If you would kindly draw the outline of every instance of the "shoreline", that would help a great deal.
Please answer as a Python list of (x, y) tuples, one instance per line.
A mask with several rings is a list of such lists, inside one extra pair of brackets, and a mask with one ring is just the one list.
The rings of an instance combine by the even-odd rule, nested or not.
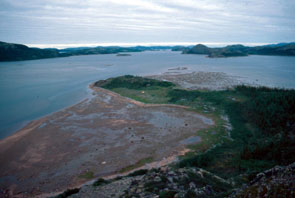
[[(14, 173), (14, 168), (11, 168), (11, 165), (4, 163), (9, 161), (6, 161), (10, 158), (9, 163), (12, 161), (16, 166), (15, 168), (19, 169), (23, 169), (23, 171), (20, 170), (19, 174), (24, 175), (19, 178), (24, 178), (26, 182), (30, 186), (34, 186), (32, 190), (30, 194), (31, 196), (42, 197), (46, 190), (42, 190), (42, 185), (38, 184), (37, 186), (40, 186), (41, 194), (38, 193), (38, 190), (33, 190), (35, 187), (32, 183), (33, 181), (28, 180), (26, 175), (29, 174), (37, 175), (43, 172), (43, 174), (51, 174), (50, 172), (54, 173), (57, 170), (61, 170), (61, 175), (64, 168), (58, 168), (57, 164), (61, 164), (66, 163), (64, 164), (72, 163), (72, 171), (79, 170), (78, 166), (82, 165), (80, 161), (86, 157), (87, 160), (92, 155), (98, 155), (97, 152), (91, 151), (89, 154), (89, 149), (93, 148), (91, 141), (98, 141), (97, 139), (93, 138), (96, 135), (87, 133), (81, 132), (77, 129), (73, 129), (77, 132), (70, 131), (65, 134), (65, 132), (59, 133), (65, 130), (68, 131), (67, 129), (63, 129), (65, 126), (65, 124), (61, 124), (59, 127), (59, 122), (66, 123), (66, 128), (70, 123), (69, 127), (73, 127), (73, 123), (80, 124), (87, 122), (92, 120), (92, 118), (83, 121), (84, 117), (86, 118), (93, 114), (91, 106), (97, 108), (102, 108), (106, 111), (119, 109), (119, 112), (123, 110), (129, 112), (129, 108), (134, 109), (134, 105), (141, 109), (144, 113), (139, 113), (138, 115), (145, 115), (147, 112), (150, 118), (141, 118), (141, 122), (135, 122), (137, 118), (136, 113), (135, 116), (134, 121), (124, 121), (124, 119), (120, 117), (121, 113), (118, 114), (118, 120), (113, 120), (110, 116), (111, 120), (107, 119), (106, 121), (101, 123), (103, 127), (104, 126), (109, 126), (112, 133), (118, 133), (119, 136), (122, 136), (119, 134), (122, 129), (122, 127), (129, 123), (135, 127), (147, 127), (151, 130), (150, 126), (156, 127), (155, 129), (160, 126), (156, 126), (150, 119), (153, 119), (153, 116), (158, 116), (157, 114), (153, 114), (154, 111), (160, 111), (164, 113), (162, 116), (166, 119), (170, 120), (169, 116), (176, 116), (172, 119), (180, 120), (179, 115), (176, 115), (174, 111), (178, 112), (182, 115), (184, 112), (187, 116), (188, 122), (191, 122), (192, 128), (196, 128), (208, 126), (198, 117), (194, 117), (194, 119), (199, 119), (199, 121), (194, 120), (194, 123), (188, 120), (193, 119), (189, 116), (199, 115), (198, 113), (192, 112), (187, 111), (187, 107), (175, 105), (171, 105), (159, 104), (161, 105), (153, 104), (146, 104), (127, 98), (121, 96), (113, 92), (99, 88), (93, 87), (93, 83), (89, 85), (89, 88), (93, 90), (93, 97), (90, 99), (88, 98), (76, 104), (46, 116), (40, 119), (32, 121), (27, 125), (23, 128), (12, 135), (0, 141), (1, 154), (3, 154), (7, 152), (11, 153), (12, 156), (6, 154), (7, 160), (5, 160), (5, 156), (1, 156), (2, 160), (4, 164), (0, 170), (4, 171), (0, 178), (4, 181), (3, 176), (7, 179), (6, 175)], [(165, 148), (159, 152), (154, 150), (155, 154), (151, 155), (156, 157), (153, 159), (153, 163), (147, 163), (151, 166), (156, 163), (163, 164), (162, 160), (166, 160), (168, 164), (169, 163), (176, 159), (179, 154), (179, 151), (183, 151), (185, 149), (184, 145), (180, 145), (176, 146), (183, 138), (192, 136), (189, 131), (185, 132), (187, 129), (184, 128), (180, 129), (185, 131), (184, 136), (175, 138), (173, 140), (164, 140), (167, 142), (171, 141), (171, 147), (175, 148), (171, 154), (172, 149)], [(127, 166), (135, 163), (139, 160), (148, 157), (144, 154), (133, 153), (132, 159), (131, 161), (119, 162), (120, 166), (111, 168), (110, 170), (119, 170)], [(61, 190), (65, 190), (70, 187), (74, 186), (78, 186), (87, 184), (89, 181), (87, 178), (86, 180), (77, 178), (79, 174), (75, 173), (73, 177), (69, 177), (69, 180), (72, 180), (72, 185), (67, 186)], [(154, 142), (154, 137), (149, 137), (149, 135), (144, 132), (145, 140), (139, 138), (132, 140), (131, 145), (133, 141), (140, 142), (140, 144), (136, 143), (134, 147), (142, 148), (149, 145), (144, 142), (146, 141), (150, 141), (149, 139)], [(106, 178), (118, 175), (116, 172), (110, 171), (103, 171), (105, 172), (100, 174), (102, 175), (98, 175), (94, 178), (102, 177), (106, 177)], [(104, 165), (100, 164), (95, 166), (91, 165), (86, 165), (86, 168), (82, 168), (80, 167), (80, 176), (86, 170), (97, 169), (97, 166), (101, 167)], [(75, 149), (69, 153), (62, 140), (68, 140), (66, 139), (72, 140), (66, 144), (75, 145)], [(36, 173), (26, 173), (26, 167), (31, 167), (36, 165), (33, 164), (40, 164), (38, 170), (32, 170)], [(127, 135), (126, 140), (119, 144), (131, 144), (127, 140), (134, 137), (128, 135), (129, 129), (125, 127), (124, 132), (125, 136)], [(47, 151), (51, 146), (55, 145), (59, 147), (57, 154), (51, 151)], [(74, 133), (83, 134), (87, 138), (82, 141), (80, 140), (82, 136), (78, 136)], [(76, 120), (76, 115), (82, 113), (82, 120)], [(35, 148), (28, 142), (34, 142), (40, 145)], [(15, 153), (22, 152), (19, 154), (23, 157), (13, 156), (14, 151)], [(139, 131), (135, 130), (132, 132), (133, 128), (130, 132), (135, 133), (143, 133)], [(63, 192), (56, 190), (51, 189), (51, 190), (47, 189), (51, 192)], [(112, 153), (114, 153), (111, 148), (102, 145), (103, 148), (104, 146), (107, 150), (111, 149)], [(57, 168), (56, 170), (47, 164), (51, 164)], [(133, 115), (132, 113), (135, 109), (126, 115), (134, 116)], [(74, 120), (68, 123), (66, 119), (72, 119)], [(21, 163), (23, 165), (20, 167), (18, 167), (17, 163)], [(179, 129), (168, 129), (174, 131), (179, 131)], [(75, 153), (77, 153), (74, 158), (70, 157)], [(104, 122), (110, 122), (114, 124), (110, 125)], [(49, 135), (46, 131), (51, 131), (52, 134)], [(76, 144), (81, 145), (81, 149), (79, 149), (79, 145), (77, 148)], [(78, 161), (75, 159), (77, 157), (82, 159)], [(89, 128), (88, 131), (94, 130), (94, 128)], [(50, 160), (53, 156), (55, 159), (54, 161)], [(116, 128), (117, 125), (122, 126), (117, 129)], [(6, 171), (5, 167), (11, 170)], [(44, 181), (45, 178), (40, 180), (40, 182)], [(167, 131), (164, 129), (166, 133), (172, 133)], [(89, 140), (89, 143), (85, 142), (85, 140)], [(121, 149), (116, 151), (121, 153)], [(21, 142), (24, 142), (20, 145), (17, 145)], [(56, 160), (61, 162), (59, 163), (55, 162)], [(100, 116), (99, 119), (104, 118)], [(105, 142), (109, 141), (107, 138)], [(71, 143), (73, 140), (75, 144)], [(98, 142), (94, 145), (100, 144)], [(171, 109), (175, 109), (172, 112)], [(165, 139), (169, 139), (167, 136)], [(116, 158), (114, 155), (114, 161)], [(88, 161), (92, 163), (92, 160)], [(16, 186), (12, 187), (16, 189)], [(161, 146), (157, 143), (156, 145)], [(166, 113), (168, 117), (166, 118)], [(109, 136), (107, 134), (106, 138)], [(43, 163), (44, 159), (46, 161)], [(121, 108), (120, 105), (123, 105)], [(51, 130), (54, 129), (54, 132)], [(115, 146), (113, 149), (116, 149)], [(128, 105), (125, 107), (124, 105)], [(134, 136), (138, 136), (138, 134)], [(57, 139), (57, 137), (61, 137)], [(77, 156), (81, 155), (81, 157)], [(110, 106), (115, 105), (112, 107)], [(181, 138), (178, 140), (176, 139)], [(101, 155), (104, 156), (105, 154)], [(14, 159), (19, 158), (21, 159)], [(69, 161), (67, 160), (72, 159)], [(24, 195), (23, 193), (20, 194)]]
[(9, 137), (14, 135), (24, 128), (29, 125), (33, 122), (40, 120), (58, 112), (66, 110), (85, 101), (86, 100), (91, 99), (92, 96), (93, 98), (93, 91), (90, 87), (92, 83), (91, 83), (86, 86), (87, 92), (89, 91), (86, 96), (82, 99), (78, 100), (78, 101), (73, 103), (68, 106), (62, 108), (47, 114), (43, 115), (44, 116), (39, 116), (31, 120), (27, 120), (23, 122), (24, 123), (19, 125), (21, 126), (15, 127), (17, 128), (8, 133), (10, 134), (4, 137), (0, 139), (0, 144), (2, 140), (4, 140)]
[[(166, 166), (175, 162), (178, 160), (178, 157), (182, 156), (191, 151), (190, 149), (186, 148), (184, 149), (179, 151), (173, 155), (166, 157), (159, 161), (155, 161), (150, 163), (144, 164), (144, 165), (122, 173), (115, 173), (108, 175), (100, 177), (98, 177), (89, 181), (81, 183), (81, 184), (75, 186), (71, 186), (71, 188), (69, 189), (79, 188), (86, 187), (84, 186), (92, 185), (98, 179), (102, 178), (106, 180), (113, 179), (114, 179), (117, 177), (122, 177), (126, 176), (131, 173), (135, 171), (143, 169), (150, 170), (154, 168), (158, 168)], [(39, 195), (38, 195), (34, 198), (46, 198), (59, 195), (66, 191), (68, 189), (64, 189), (63, 191), (51, 193), (47, 193)]]

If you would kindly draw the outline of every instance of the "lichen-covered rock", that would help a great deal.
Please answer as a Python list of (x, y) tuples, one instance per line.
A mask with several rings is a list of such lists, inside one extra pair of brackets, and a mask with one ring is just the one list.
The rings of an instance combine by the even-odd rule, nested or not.
[[(72, 198), (117, 198), (124, 194), (124, 192), (131, 184), (131, 183), (141, 179), (141, 175), (136, 177), (128, 177), (116, 180), (109, 183), (107, 182), (98, 186), (89, 185), (82, 187), (78, 193), (71, 196), (69, 197)], [(134, 192), (138, 191), (136, 190), (138, 189), (134, 188)]]
[(129, 187), (121, 197), (126, 198), (138, 197), (147, 198), (153, 198), (157, 197), (162, 198), (187, 198), (200, 196), (203, 197), (214, 197), (221, 194), (225, 192), (232, 187), (230, 185), (226, 180), (224, 180), (202, 169), (196, 168), (184, 168), (173, 170), (167, 167), (162, 167), (164, 168), (151, 170), (140, 179), (136, 182), (132, 182)]
[(265, 197), (270, 198), (268, 197), (278, 198), (282, 197), (287, 198), (291, 198), (295, 197), (295, 162), (287, 166), (276, 166), (273, 168), (258, 174), (256, 176), (249, 184), (244, 186), (241, 188), (236, 190), (230, 197), (245, 198), (261, 198)]
[(288, 166), (277, 166), (271, 169), (258, 174), (256, 176), (248, 185), (244, 184), (240, 187), (234, 190), (233, 189), (234, 187), (230, 181), (219, 177), (201, 168), (183, 168), (175, 169), (165, 166), (161, 168), (142, 172), (141, 175), (131, 174), (133, 176), (127, 176), (117, 179), (101, 182), (99, 186), (90, 185), (82, 187), (78, 193), (70, 196), (72, 198), (76, 198), (85, 197), (89, 198), (93, 197), (106, 198), (193, 198), (197, 197), (210, 198), (220, 197), (241, 198), (256, 198), (271, 197), (278, 198), (282, 197), (287, 198), (295, 197), (295, 163)]

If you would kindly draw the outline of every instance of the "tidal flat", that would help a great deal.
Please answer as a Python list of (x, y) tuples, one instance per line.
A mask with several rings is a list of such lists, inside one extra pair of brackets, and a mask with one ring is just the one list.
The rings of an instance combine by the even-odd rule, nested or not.
[[(285, 165), (294, 162), (293, 124), (294, 112), (295, 91), (291, 90), (239, 85), (229, 89), (215, 90), (203, 90), (186, 89), (168, 81), (163, 81), (136, 76), (126, 75), (95, 82), (91, 86), (93, 92), (91, 97), (74, 106), (32, 122), (18, 132), (0, 142), (1, 158), (1, 185), (4, 195), (26, 197), (42, 197), (55, 195), (67, 189), (79, 188), (93, 182), (102, 181), (98, 178), (111, 178), (128, 174), (133, 171), (142, 168), (147, 169), (168, 166), (174, 169), (199, 167), (220, 178), (230, 185), (221, 194), (228, 194), (235, 188), (250, 180), (255, 175), (276, 165)], [(204, 181), (206, 185), (213, 185), (213, 193), (221, 193), (220, 188), (209, 181)], [(181, 84), (183, 76), (176, 82)], [(216, 73), (206, 73), (207, 76)]]
[(68, 188), (72, 188), (98, 177), (109, 176), (113, 174), (126, 172), (144, 165), (149, 162), (157, 162), (175, 155), (184, 150), (188, 144), (197, 143), (202, 141), (198, 135), (198, 131), (209, 127), (215, 124), (213, 120), (188, 109), (184, 106), (169, 104), (145, 104), (119, 95), (110, 91), (97, 87), (93, 87), (93, 97), (69, 108), (32, 122), (16, 133), (0, 142), (0, 166), (1, 178), (0, 185), (2, 189), (7, 189), (11, 194), (27, 197), (62, 191)]

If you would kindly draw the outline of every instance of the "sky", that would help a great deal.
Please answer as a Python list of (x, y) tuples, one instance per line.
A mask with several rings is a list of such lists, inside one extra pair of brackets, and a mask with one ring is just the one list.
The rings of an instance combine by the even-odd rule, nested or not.
[(182, 44), (186, 45), (200, 43), (215, 45), (232, 44), (238, 43), (252, 45), (295, 41), (295, 0), (0, 0), (0, 41), (26, 44), (30, 46), (49, 47), (60, 47), (107, 45), (160, 44)]

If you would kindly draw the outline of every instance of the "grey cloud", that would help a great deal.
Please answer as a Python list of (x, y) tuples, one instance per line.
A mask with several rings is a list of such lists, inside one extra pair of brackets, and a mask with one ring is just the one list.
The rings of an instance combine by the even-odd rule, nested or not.
[(63, 43), (100, 43), (111, 42), (115, 43), (122, 42), (126, 43), (143, 42), (231, 42), (271, 43), (285, 41), (294, 41), (295, 24), (294, 19), (295, 2), (291, 0), (243, 0), (239, 1), (233, 0), (171, 0), (167, 1), (153, 0), (59, 0), (0, 0), (0, 41), (38, 44)]

